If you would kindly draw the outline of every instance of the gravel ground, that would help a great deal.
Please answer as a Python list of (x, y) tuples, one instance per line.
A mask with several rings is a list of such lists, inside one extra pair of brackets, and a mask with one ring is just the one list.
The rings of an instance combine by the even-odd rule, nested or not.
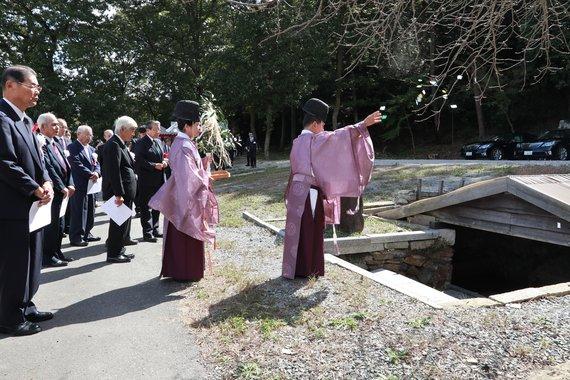
[(187, 289), (183, 309), (183, 319), (198, 338), (204, 360), (211, 369), (210, 378), (279, 379), (369, 379), (430, 378), (447, 379), (526, 378), (533, 371), (570, 361), (570, 296), (530, 301), (514, 308), (506, 307), (445, 311), (437, 310), (336, 266), (327, 264), (325, 278), (291, 281), (280, 278), (281, 250), (280, 242), (266, 231), (255, 226), (247, 225), (240, 228), (218, 228), (218, 248), (213, 258), (214, 266), (213, 273)]

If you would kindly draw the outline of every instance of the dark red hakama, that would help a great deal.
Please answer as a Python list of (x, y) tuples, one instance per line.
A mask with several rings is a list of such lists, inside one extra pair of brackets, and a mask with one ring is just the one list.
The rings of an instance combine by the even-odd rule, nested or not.
[(298, 245), (295, 277), (324, 276), (324, 238), (325, 220), (322, 193), (320, 189), (313, 187), (318, 190), (318, 194), (316, 203), (314, 219), (311, 208), (310, 195), (307, 196), (304, 210), (301, 221), (299, 243)]
[(176, 229), (174, 225), (169, 222), (167, 229), (161, 272), (161, 276), (168, 277), (181, 281), (198, 281), (204, 277), (205, 259), (204, 242), (193, 238)]

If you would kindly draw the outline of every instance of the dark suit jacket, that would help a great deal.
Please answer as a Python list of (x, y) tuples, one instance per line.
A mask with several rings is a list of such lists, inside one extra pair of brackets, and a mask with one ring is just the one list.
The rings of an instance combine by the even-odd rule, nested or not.
[(161, 144), (158, 140), (154, 140), (149, 137), (144, 137), (137, 142), (133, 149), (133, 153), (135, 154), (135, 170), (138, 176), (138, 182), (139, 188), (147, 188), (157, 190), (164, 182), (164, 171), (155, 169), (154, 164), (163, 162), (163, 152)]
[(105, 169), (105, 176), (103, 176), (102, 190), (104, 199), (107, 200), (114, 196), (122, 196), (124, 199), (133, 200), (136, 194), (136, 178), (134, 168), (134, 163), (129, 151), (126, 146), (116, 134), (105, 144), (103, 152), (104, 156), (103, 160)]
[(43, 162), (39, 143), (34, 135), (27, 131), (21, 123), (16, 124), (19, 118), (15, 111), (4, 100), (0, 98), (0, 198), (2, 202), (0, 209), (0, 220), (28, 220), (29, 212), (32, 203), (38, 199), (32, 194), (37, 188), (50, 179)]
[(53, 139), (53, 146), (59, 151), (64, 163), (63, 167), (46, 141), (46, 144), (42, 147), (44, 154), (44, 162), (50, 178), (53, 183), (54, 192), (60, 195), (62, 191), (69, 186), (74, 186), (74, 185), (71, 173), (71, 167), (65, 158), (64, 153), (59, 144)]
[(92, 155), (95, 151), (94, 147), (89, 146), (89, 158), (86, 154), (83, 146), (77, 139), (67, 146), (70, 154), (68, 158), (71, 168), (74, 183), (77, 191), (83, 192), (87, 191), (88, 182), (93, 172), (96, 172), (101, 175), (100, 165), (94, 160)]

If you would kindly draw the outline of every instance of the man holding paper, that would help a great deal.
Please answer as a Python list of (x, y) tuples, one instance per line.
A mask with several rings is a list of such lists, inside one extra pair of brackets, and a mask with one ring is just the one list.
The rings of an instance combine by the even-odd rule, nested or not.
[(90, 233), (94, 223), (94, 213), (95, 205), (94, 194), (89, 194), (88, 190), (90, 182), (96, 182), (100, 176), (100, 168), (94, 148), (89, 145), (93, 137), (92, 128), (86, 125), (80, 125), (77, 130), (77, 139), (68, 146), (69, 154), (68, 160), (71, 166), (72, 175), (76, 190), (74, 197), (70, 199), (71, 214), (69, 235), (70, 245), (75, 246), (87, 246), (88, 242), (99, 241), (101, 237), (95, 237)]
[(48, 267), (55, 267), (66, 266), (68, 262), (74, 260), (62, 254), (61, 247), (63, 233), (60, 212), (64, 199), (73, 196), (75, 190), (71, 174), (71, 168), (65, 157), (60, 145), (55, 140), (58, 131), (60, 127), (57, 118), (51, 113), (45, 113), (38, 116), (37, 123), (41, 132), (45, 139), (45, 145), (42, 146), (45, 165), (54, 188), (54, 196), (51, 207), (51, 223), (44, 229), (43, 252), (43, 266)]
[(27, 109), (36, 105), (42, 88), (38, 83), (35, 72), (31, 68), (24, 66), (11, 66), (4, 70), (1, 79), (3, 98), (0, 102), (0, 199), (2, 203), (0, 207), (0, 240), (3, 245), (0, 251), (0, 333), (18, 336), (38, 333), (42, 328), (35, 323), (53, 318), (53, 313), (38, 311), (32, 300), (39, 286), (39, 278), (42, 260), (42, 229), (30, 232), (29, 223), (29, 214), (32, 204), (36, 201), (45, 206), (52, 200), (53, 192), (51, 182), (42, 160), (39, 144), (32, 132), (32, 120), (24, 113)]
[[(103, 198), (108, 202), (112, 198), (117, 208), (123, 205), (131, 209), (136, 193), (136, 178), (134, 170), (134, 163), (129, 151), (125, 144), (131, 140), (137, 127), (137, 123), (131, 118), (127, 116), (121, 116), (115, 122), (115, 133), (104, 146), (103, 153), (103, 164), (105, 171), (103, 178)], [(130, 262), (134, 255), (132, 254), (126, 254), (125, 242), (129, 240), (131, 221), (131, 216), (119, 223), (113, 220), (113, 213), (110, 213), (111, 219), (109, 223), (109, 230), (107, 244), (107, 262), (114, 263), (121, 263)], [(104, 207), (110, 207), (107, 203)]]

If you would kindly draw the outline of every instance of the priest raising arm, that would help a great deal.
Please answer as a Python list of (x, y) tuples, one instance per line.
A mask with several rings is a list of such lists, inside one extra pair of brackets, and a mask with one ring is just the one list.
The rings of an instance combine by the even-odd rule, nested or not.
[(314, 98), (307, 101), (303, 107), (304, 115), (303, 124), (304, 128), (300, 135), (294, 140), (290, 156), (291, 171), (285, 196), (287, 208), (282, 275), (287, 278), (318, 276), (324, 276), (324, 232), (325, 224), (338, 224), (340, 220), (340, 197), (359, 197), (370, 180), (374, 162), (374, 150), (367, 128), (380, 122), (382, 116), (378, 111), (371, 114), (359, 123), (330, 132), (323, 130), (330, 106), (320, 100)]

